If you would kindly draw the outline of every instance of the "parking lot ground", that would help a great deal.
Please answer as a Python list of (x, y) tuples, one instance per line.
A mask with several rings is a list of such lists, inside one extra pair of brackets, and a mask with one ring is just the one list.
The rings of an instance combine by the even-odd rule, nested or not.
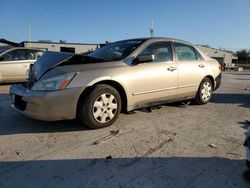
[(138, 187), (242, 187), (250, 187), (249, 183), (242, 178), (242, 174), (245, 169), (245, 149), (242, 144), (245, 138), (244, 133), (250, 121), (250, 72), (224, 72), (221, 87), (214, 93), (212, 101), (206, 105), (190, 105), (186, 108), (178, 104), (166, 105), (149, 113), (139, 110), (131, 114), (122, 114), (114, 125), (103, 129), (91, 130), (74, 121), (45, 122), (29, 119), (17, 113), (10, 108), (11, 98), (8, 93), (9, 85), (0, 85), (0, 187)]

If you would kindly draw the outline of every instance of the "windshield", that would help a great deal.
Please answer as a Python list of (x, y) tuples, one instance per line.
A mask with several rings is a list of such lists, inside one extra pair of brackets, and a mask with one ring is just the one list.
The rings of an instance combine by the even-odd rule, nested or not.
[(132, 52), (141, 44), (146, 40), (140, 39), (135, 39), (133, 40), (126, 40), (113, 43), (110, 44), (102, 48), (96, 50), (88, 55), (88, 56), (96, 58), (108, 60), (115, 61), (120, 60), (126, 57)]
[(4, 52), (5, 51), (9, 49), (7, 48), (0, 48), (0, 53)]

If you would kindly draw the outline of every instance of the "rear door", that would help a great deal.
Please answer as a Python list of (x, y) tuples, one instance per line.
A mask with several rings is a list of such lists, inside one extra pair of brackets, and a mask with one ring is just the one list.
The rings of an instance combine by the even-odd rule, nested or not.
[(194, 47), (190, 45), (178, 42), (174, 42), (173, 44), (176, 57), (178, 63), (179, 73), (178, 88), (178, 93), (183, 94), (195, 94), (197, 90), (202, 79), (204, 78), (205, 74), (206, 65), (202, 57)]

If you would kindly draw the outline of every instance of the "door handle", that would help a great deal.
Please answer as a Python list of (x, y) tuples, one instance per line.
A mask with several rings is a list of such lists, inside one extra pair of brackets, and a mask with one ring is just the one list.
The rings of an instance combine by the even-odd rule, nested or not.
[(167, 68), (167, 70), (172, 72), (173, 71), (177, 69), (176, 67), (171, 66)]
[(200, 69), (201, 68), (204, 68), (206, 66), (203, 64), (199, 64)]

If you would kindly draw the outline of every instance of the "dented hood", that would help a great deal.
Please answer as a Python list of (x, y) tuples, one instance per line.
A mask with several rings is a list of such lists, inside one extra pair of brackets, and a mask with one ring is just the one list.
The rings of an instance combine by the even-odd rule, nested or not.
[(43, 56), (36, 61), (31, 69), (29, 77), (33, 80), (37, 80), (41, 78), (45, 73), (57, 66), (74, 65), (81, 65), (86, 64), (99, 63), (110, 62), (110, 60), (98, 58), (96, 57), (88, 56), (80, 54), (66, 53), (60, 52), (56, 52), (46, 51)]
[(55, 52), (47, 51), (35, 62), (32, 68), (31, 74), (33, 79), (37, 80), (43, 75), (51, 69), (60, 64), (66, 60), (74, 56), (76, 54), (69, 53)]

